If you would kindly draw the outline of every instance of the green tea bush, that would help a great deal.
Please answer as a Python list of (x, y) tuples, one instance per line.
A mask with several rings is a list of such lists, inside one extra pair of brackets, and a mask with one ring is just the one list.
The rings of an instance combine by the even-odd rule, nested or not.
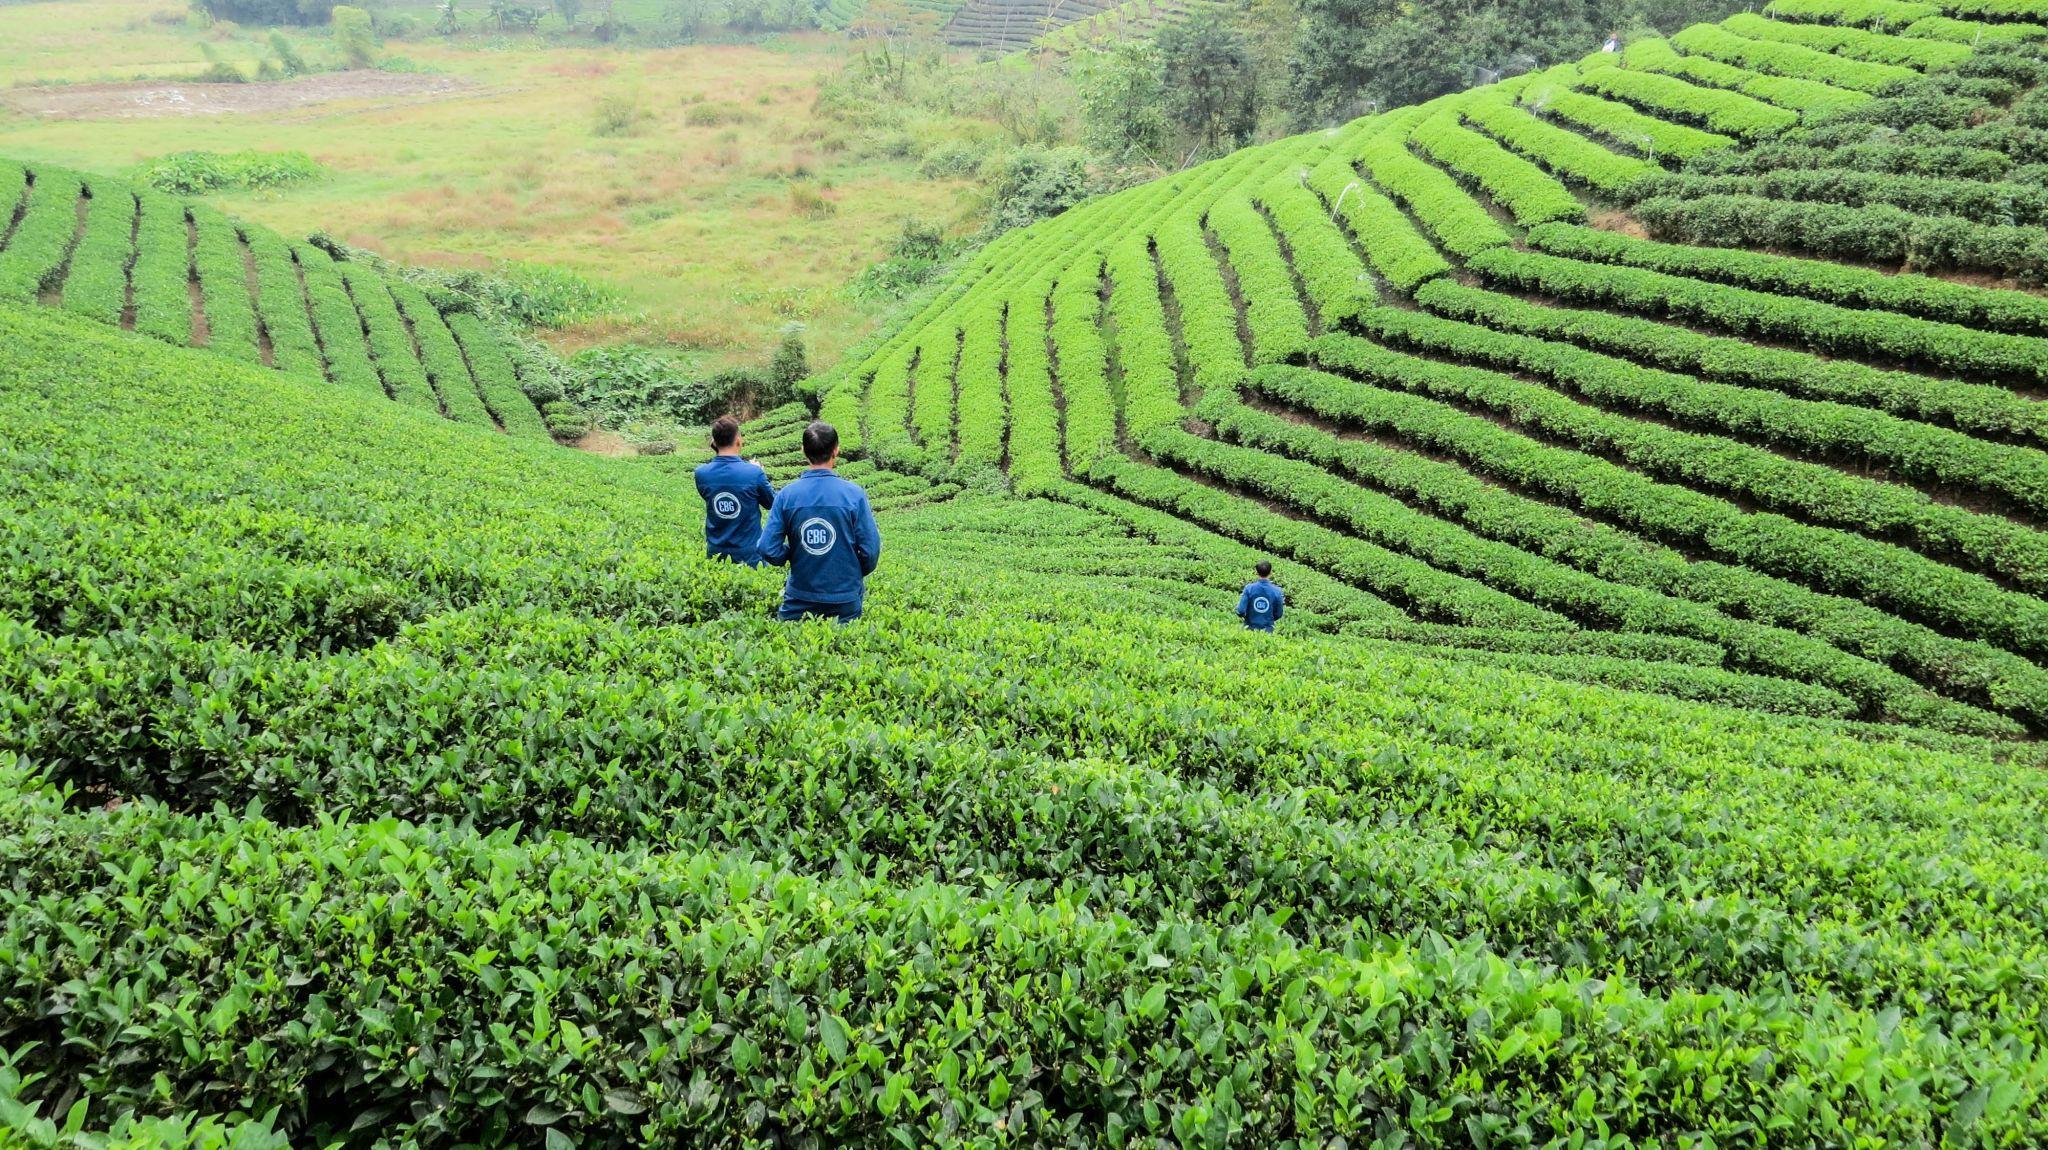
[(1594, 265), (1537, 252), (1507, 251), (1487, 253), (1473, 260), (1471, 265), (1489, 280), (1583, 304), (1596, 303), (1712, 325), (1734, 334), (1780, 339), (1830, 353), (1876, 355), (1944, 370), (1979, 373), (1995, 378), (2048, 379), (2048, 362), (2039, 339), (1868, 311), (1695, 280), (1641, 268)]
[(1554, 221), (1584, 219), (1585, 208), (1564, 186), (1536, 166), (1483, 135), (1459, 125), (1459, 108), (1454, 106), (1432, 116), (1416, 128), (1413, 139), (1420, 151), (1484, 192), (1512, 214), (1517, 224), (1526, 227)]
[[(1775, 75), (1806, 79), (1848, 89), (1876, 93), (1895, 83), (1916, 78), (1913, 68), (1865, 59), (1850, 60), (1832, 53), (1832, 49), (1848, 46), (1844, 43), (1831, 44), (1828, 51), (1793, 43), (1748, 38), (1718, 25), (1696, 24), (1673, 35), (1670, 43), (1683, 51)], [(1961, 57), (1952, 56), (1936, 63), (1953, 63)]]
[(1298, 277), (1321, 325), (1333, 326), (1377, 302), (1377, 293), (1365, 266), (1318, 198), (1298, 173), (1285, 173), (1269, 182), (1256, 193), (1256, 203), (1270, 218), (1274, 233), (1285, 238), (1287, 263)]
[(2038, 225), (2048, 218), (2048, 190), (2019, 184), (1829, 169), (1786, 169), (1746, 175), (1663, 175), (1637, 186), (1636, 195), (1691, 200), (1724, 195), (1858, 207), (1890, 204), (1919, 215), (1955, 216), (1994, 225)]
[(1536, 161), (1555, 174), (1610, 195), (1620, 193), (1652, 169), (1647, 161), (1615, 153), (1575, 132), (1556, 126), (1518, 106), (1511, 94), (1477, 96), (1461, 109), (1465, 118), (1508, 147)]
[(307, 297), (289, 246), (276, 233), (252, 227), (241, 232), (257, 274), (257, 312), (272, 352), (274, 366), (281, 370), (314, 375), (324, 374), (323, 360), (313, 328)]
[[(1854, 307), (1897, 311), (1946, 322), (2030, 335), (2048, 334), (2048, 299), (2026, 292), (1981, 287), (1921, 275), (1895, 274), (1827, 262), (1721, 247), (1698, 247), (1639, 239), (1613, 232), (1560, 226), (1532, 229), (1529, 243), (1545, 252), (1572, 258), (1622, 264), (1782, 294), (1798, 295)], [(1923, 380), (1920, 386), (1939, 389), (1955, 385), (1955, 380)]]
[(1950, 68), (1972, 58), (1973, 52), (1969, 46), (1936, 40), (1886, 35), (1857, 28), (1834, 25), (1801, 23), (1782, 19), (1770, 19), (1748, 12), (1733, 14), (1719, 25), (1729, 32), (1760, 41), (1773, 41), (1804, 46), (1862, 61), (1924, 69)]
[(135, 258), (129, 276), (133, 299), (135, 330), (175, 344), (186, 344), (194, 333), (193, 310), (188, 291), (190, 259), (188, 252), (187, 211), (179, 202), (151, 192), (138, 195), (139, 211)]
[(1218, 256), (1231, 266), (1251, 337), (1251, 350), (1253, 363), (1283, 362), (1300, 354), (1309, 338), (1308, 323), (1295, 282), (1295, 272), (1282, 253), (1272, 228), (1253, 204), (1243, 196), (1225, 196), (1212, 205), (1205, 222), (1222, 249)]
[(1400, 134), (1387, 134), (1369, 140), (1359, 158), (1361, 166), (1386, 193), (1403, 204), (1446, 251), (1463, 258), (1509, 242), (1508, 233), (1447, 174), (1409, 152)]
[(1730, 89), (1797, 112), (1807, 118), (1820, 117), (1859, 105), (1871, 98), (1867, 93), (1851, 88), (1838, 88), (1815, 80), (1755, 72), (1701, 55), (1679, 55), (1668, 40), (1649, 40), (1630, 45), (1624, 56), (1627, 66), (1674, 76), (1703, 85)]
[(1555, 79), (1547, 72), (1523, 88), (1520, 101), (1534, 111), (1554, 116), (1652, 159), (1667, 157), (1685, 159), (1737, 144), (1730, 136), (1643, 114), (1627, 104), (1576, 90), (1574, 77)]
[(260, 328), (248, 282), (247, 257), (239, 234), (231, 220), (217, 213), (195, 209), (191, 214), (193, 229), (192, 266), (201, 290), (201, 307), (207, 333), (206, 347), (230, 357), (252, 363), (261, 363)]
[(1943, 10), (1941, 5), (1910, 0), (1772, 0), (1766, 7), (1766, 15), (1778, 17), (1787, 22), (1806, 22), (1872, 28), (1880, 31), (1897, 32), (1922, 19), (1937, 15)]
[(1933, 269), (1955, 268), (1993, 272), (2036, 283), (2048, 277), (2048, 237), (2040, 227), (1985, 223), (1953, 216), (1921, 216), (1889, 204), (1862, 206), (1772, 200), (1752, 195), (1716, 194), (1693, 199), (1657, 197), (1636, 204), (1634, 213), (1660, 237), (1684, 241), (1784, 248)]
[(67, 173), (47, 172), (39, 174), (29, 186), (20, 216), (4, 249), (0, 249), (0, 298), (32, 300), (55, 279), (62, 268), (78, 226), (78, 208), (86, 189), (80, 179)]
[(490, 426), (493, 422), (473, 379), (461, 349), (435, 305), (417, 286), (395, 278), (388, 283), (390, 293), (419, 351), (419, 358), (444, 414), (458, 422)]
[(351, 260), (341, 260), (334, 265), (361, 319), (361, 324), (371, 356), (388, 394), (401, 403), (423, 410), (442, 414), (442, 406), (421, 363), (411, 332), (392, 295), (391, 284), (372, 266)]
[(1798, 123), (1798, 114), (1737, 93), (1700, 87), (1675, 78), (1651, 73), (1610, 68), (1593, 71), (1580, 78), (1579, 85), (1588, 91), (1626, 102), (1655, 115), (1663, 115), (1679, 121), (1695, 123), (1715, 133), (1751, 139), (1771, 136)]
[(62, 306), (67, 310), (109, 325), (121, 324), (126, 306), (127, 270), (131, 259), (138, 206), (135, 195), (116, 181), (97, 181), (87, 189), (91, 195), (85, 229), (72, 253), (62, 287)]
[(304, 285), (307, 304), (330, 381), (364, 395), (384, 395), (385, 389), (365, 341), (364, 324), (340, 271), (326, 250), (308, 243), (291, 244), (292, 256)]

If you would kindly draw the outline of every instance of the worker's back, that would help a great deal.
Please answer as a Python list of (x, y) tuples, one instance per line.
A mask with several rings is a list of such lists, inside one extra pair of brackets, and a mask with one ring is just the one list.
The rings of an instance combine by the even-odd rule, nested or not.
[(775, 495), (764, 470), (758, 465), (734, 455), (721, 454), (694, 469), (695, 484), (706, 506), (705, 531), (707, 554), (753, 563), (761, 526), (761, 511), (772, 507)]
[(1268, 579), (1262, 576), (1244, 588), (1240, 598), (1238, 612), (1248, 628), (1263, 631), (1272, 631), (1283, 612), (1285, 600), (1284, 592)]
[(838, 608), (814, 613), (857, 616), (864, 598), (864, 579), (879, 562), (881, 542), (866, 493), (860, 487), (837, 476), (829, 467), (812, 467), (778, 493), (759, 542), (760, 558), (772, 565), (788, 564), (790, 570), (784, 593), (785, 609)]

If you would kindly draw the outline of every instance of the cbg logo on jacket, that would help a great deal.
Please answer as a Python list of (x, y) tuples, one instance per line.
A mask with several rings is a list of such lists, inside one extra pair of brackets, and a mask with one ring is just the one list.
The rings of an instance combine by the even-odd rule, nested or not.
[(738, 517), (741, 511), (740, 502), (736, 495), (730, 492), (720, 492), (712, 499), (711, 506), (713, 514), (722, 519), (733, 519)]
[(830, 552), (837, 540), (837, 530), (828, 522), (821, 518), (811, 518), (801, 524), (799, 530), (799, 542), (806, 552), (814, 556), (822, 556)]

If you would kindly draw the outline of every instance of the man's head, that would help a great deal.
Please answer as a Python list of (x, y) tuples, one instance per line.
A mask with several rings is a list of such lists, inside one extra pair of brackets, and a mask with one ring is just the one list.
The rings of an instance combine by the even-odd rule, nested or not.
[(711, 443), (715, 451), (719, 453), (737, 452), (741, 445), (740, 422), (731, 415), (720, 416), (712, 425), (710, 432)]
[(1272, 565), (1269, 561), (1261, 560), (1255, 564), (1255, 572), (1261, 578), (1268, 578), (1272, 572)]
[(806, 460), (813, 466), (827, 466), (835, 462), (838, 454), (839, 438), (837, 431), (831, 424), (821, 421), (814, 421), (805, 428), (802, 437), (802, 446)]

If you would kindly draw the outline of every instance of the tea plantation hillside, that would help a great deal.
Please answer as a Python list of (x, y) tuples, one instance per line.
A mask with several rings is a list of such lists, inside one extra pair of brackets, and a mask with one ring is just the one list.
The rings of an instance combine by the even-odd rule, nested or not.
[(881, 466), (946, 479), (1000, 470), (1024, 494), (1085, 489), (1129, 499), (1306, 566), (1419, 624), (1573, 637), (1635, 635), (1709, 644), (1724, 668), (1827, 688), (1860, 716), (2005, 737), (2048, 729), (2048, 407), (2048, 297), (2048, 92), (2040, 87), (2048, 2), (1780, 0), (1767, 10), (1233, 155), (1080, 207), (995, 242), (927, 305), (816, 383), (824, 409)]
[(0, 299), (46, 302), (78, 316), (283, 371), (324, 376), (333, 384), (365, 395), (378, 395), (461, 422), (531, 438), (547, 438), (547, 426), (537, 402), (560, 398), (560, 391), (522, 351), (467, 309), (441, 306), (418, 286), (364, 264), (334, 258), (330, 251), (118, 179), (0, 160)]
[[(2048, 1135), (2041, 1039), (2048, 777), (1963, 737), (1781, 717), (1576, 685), (1343, 636), (1257, 635), (1215, 621), (1229, 595), (1200, 585), (1209, 545), (1179, 521), (1075, 489), (1073, 503), (974, 494), (856, 470), (881, 496), (885, 554), (866, 620), (850, 628), (770, 622), (776, 575), (701, 560), (696, 497), (675, 463), (595, 459), (42, 309), (0, 303), (0, 792), (0, 1115), (32, 1136), (71, 1127), (214, 1145), (1137, 1145), (1805, 1144), (2024, 1145)], [(760, 425), (764, 450), (798, 417), (785, 411)]]

